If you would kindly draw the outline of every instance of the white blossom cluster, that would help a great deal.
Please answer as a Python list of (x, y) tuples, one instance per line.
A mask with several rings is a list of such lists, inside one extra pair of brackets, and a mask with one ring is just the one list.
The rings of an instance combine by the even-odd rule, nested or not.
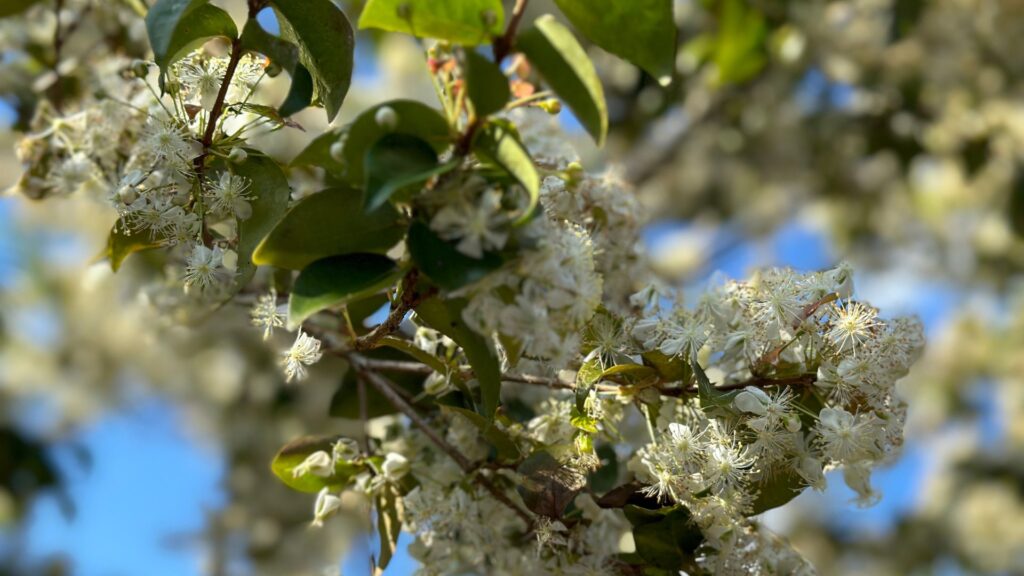
[[(18, 157), (26, 169), (18, 188), (32, 198), (86, 193), (106, 200), (119, 215), (114, 230), (127, 237), (138, 236), (146, 243), (173, 248), (180, 265), (179, 285), (200, 297), (221, 294), (232, 285), (237, 274), (238, 223), (252, 216), (251, 181), (231, 172), (231, 164), (245, 160), (244, 140), (247, 131), (267, 121), (245, 111), (243, 104), (251, 98), (264, 73), (260, 60), (248, 54), (242, 57), (229, 85), (217, 128), (227, 137), (215, 147), (204, 151), (203, 140), (228, 60), (199, 50), (171, 65), (162, 97), (148, 79), (153, 64), (118, 60), (98, 99), (85, 101), (78, 110), (61, 113), (43, 102), (34, 121), (33, 131), (18, 143)], [(194, 162), (205, 154), (226, 160), (224, 169), (200, 171)]]

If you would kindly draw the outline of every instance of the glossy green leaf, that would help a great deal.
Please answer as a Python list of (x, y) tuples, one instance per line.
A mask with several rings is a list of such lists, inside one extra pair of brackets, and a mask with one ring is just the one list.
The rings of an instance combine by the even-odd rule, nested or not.
[(472, 258), (458, 251), (453, 243), (443, 240), (424, 223), (417, 220), (411, 225), (407, 242), (407, 247), (413, 260), (421, 271), (439, 286), (447, 290), (454, 290), (473, 283), (502, 266), (504, 260), (496, 253), (485, 253), (481, 259)]
[(335, 463), (334, 474), (324, 477), (309, 473), (295, 476), (294, 469), (304, 461), (310, 455), (318, 451), (323, 451), (330, 455), (337, 438), (309, 437), (303, 437), (290, 442), (280, 449), (271, 463), (271, 468), (274, 474), (286, 485), (295, 490), (308, 493), (315, 493), (326, 487), (336, 488), (346, 485), (355, 475), (364, 470), (365, 466), (360, 463), (345, 462), (341, 461)]
[(520, 183), (529, 195), (529, 205), (514, 223), (520, 224), (532, 217), (539, 200), (540, 176), (526, 148), (512, 131), (501, 122), (491, 122), (478, 131), (473, 141), (473, 150), (479, 158), (502, 168)]
[(308, 70), (300, 64), (296, 64), (292, 74), (292, 82), (288, 94), (279, 109), (280, 115), (286, 117), (291, 115), (304, 109), (310, 105), (312, 101), (314, 89), (313, 80)]
[(299, 61), (311, 75), (314, 86), (314, 98), (320, 101), (326, 110), (328, 122), (335, 117), (349, 89), (353, 67), (354, 40), (351, 25), (343, 12), (330, 0), (271, 0), (278, 14), (282, 37), (295, 43), (299, 48)]
[(752, 514), (759, 514), (765, 511), (784, 505), (800, 494), (807, 485), (801, 476), (791, 469), (787, 469), (774, 472), (771, 476), (765, 478), (751, 487), (752, 491), (756, 490), (758, 494), (752, 505)]
[(303, 199), (290, 209), (272, 231), (256, 248), (252, 261), (258, 264), (301, 270), (314, 261), (329, 256), (362, 252), (384, 253), (404, 237), (405, 229), (398, 213), (389, 205), (385, 204), (378, 209), (368, 213), (363, 212), (361, 194), (356, 190), (340, 187), (325, 190)]
[[(393, 100), (367, 109), (354, 120), (345, 132), (342, 164), (346, 180), (353, 185), (360, 186), (364, 185), (364, 160), (368, 152), (377, 141), (388, 134), (404, 134), (416, 137), (428, 143), (439, 153), (446, 149), (451, 141), (450, 127), (444, 116), (437, 110), (419, 102), (407, 100)], [(387, 106), (393, 113), (393, 124), (382, 126), (378, 118), (378, 112)]]
[(402, 527), (399, 512), (399, 494), (396, 487), (390, 484), (384, 484), (375, 497), (375, 507), (377, 511), (377, 528), (380, 541), (380, 552), (377, 561), (377, 573), (382, 572), (389, 564), (395, 553)]
[(147, 232), (126, 233), (122, 224), (117, 221), (108, 236), (105, 256), (109, 261), (113, 271), (117, 272), (126, 258), (133, 253), (158, 248), (165, 244), (161, 239), (153, 239)]
[(510, 98), (509, 80), (497, 64), (474, 50), (466, 50), (464, 54), (464, 70), (467, 96), (472, 104), (475, 114), (479, 117), (487, 116), (504, 109)]
[(440, 405), (442, 411), (458, 415), (467, 419), (479, 430), (486, 441), (495, 448), (499, 458), (505, 460), (518, 460), (521, 456), (520, 449), (513, 438), (504, 430), (498, 427), (494, 421), (486, 418), (469, 409), (447, 405)]
[(461, 315), (468, 302), (465, 298), (443, 300), (438, 297), (433, 297), (421, 303), (415, 309), (418, 317), (431, 327), (448, 336), (462, 348), (473, 370), (481, 391), (482, 415), (492, 420), (500, 402), (501, 373), (500, 365), (495, 351), (488, 338), (475, 332), (466, 325)]
[(603, 144), (608, 126), (608, 112), (602, 85), (592, 63), (571, 32), (551, 16), (547, 15), (538, 19), (531, 28), (520, 34), (516, 45), (526, 56), (552, 90), (566, 103), (598, 145)]
[(238, 36), (237, 27), (227, 12), (208, 3), (208, 0), (158, 0), (148, 11), (146, 17), (146, 26), (155, 60), (160, 69), (161, 86), (170, 65), (187, 51), (212, 38), (223, 37), (233, 40)]
[(0, 18), (16, 15), (26, 10), (33, 5), (39, 2), (41, 0), (4, 0), (4, 2), (0, 4)]
[(234, 173), (249, 180), (250, 186), (252, 214), (248, 219), (239, 222), (238, 228), (239, 238), (237, 249), (239, 277), (236, 286), (243, 287), (248, 283), (255, 271), (255, 251), (258, 244), (273, 230), (285, 213), (290, 197), (290, 186), (282, 170), (274, 160), (254, 149), (247, 149), (247, 160), (231, 167)]
[(357, 253), (329, 257), (315, 261), (301, 271), (296, 280), (289, 298), (288, 321), (288, 330), (294, 330), (313, 314), (325, 309), (343, 305), (376, 293), (393, 284), (401, 274), (399, 267), (390, 259), (385, 256), (369, 253)]
[(557, 5), (577, 30), (588, 39), (602, 48), (631, 62), (642, 68), (664, 84), (672, 75), (675, 59), (677, 29), (673, 16), (673, 0), (632, 0), (625, 2), (618, 0), (555, 0)]
[(358, 23), (360, 29), (372, 28), (404, 33), (420, 37), (435, 38), (467, 46), (488, 43), (503, 31), (504, 12), (501, 0), (369, 0), (364, 7)]
[(339, 129), (325, 132), (315, 138), (289, 163), (292, 168), (311, 167), (321, 167), (329, 174), (339, 178), (345, 174), (345, 164), (332, 157), (330, 151), (332, 145), (342, 140), (347, 134), (347, 129)]
[(438, 166), (438, 156), (432, 146), (419, 138), (405, 134), (387, 134), (378, 140), (367, 152), (364, 160), (365, 186), (365, 210), (373, 210), (385, 203), (398, 191), (418, 184), (422, 184), (434, 176), (454, 168), (457, 163), (448, 163)]
[(633, 526), (633, 536), (637, 554), (647, 563), (655, 567), (677, 571), (693, 560), (693, 554), (703, 541), (703, 536), (698, 527), (692, 522), (691, 515), (685, 507), (680, 505), (656, 510), (652, 510), (633, 505), (626, 505), (623, 509), (627, 518)]

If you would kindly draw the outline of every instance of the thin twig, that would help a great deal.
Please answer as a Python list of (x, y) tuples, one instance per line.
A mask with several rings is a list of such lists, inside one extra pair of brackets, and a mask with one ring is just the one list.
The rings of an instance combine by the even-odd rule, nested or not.
[[(397, 409), (410, 419), (426, 436), (434, 444), (453, 460), (466, 474), (473, 474), (479, 470), (460, 452), (453, 446), (443, 439), (396, 390), (390, 381), (370, 369), (364, 358), (355, 354), (350, 354), (349, 358), (358, 374), (372, 385)], [(533, 524), (532, 517), (509, 499), (506, 495), (485, 476), (477, 474), (473, 478), (478, 482), (500, 502), (517, 514), (526, 524), (529, 529)]]
[(400, 300), (394, 304), (386, 320), (366, 334), (353, 341), (351, 346), (356, 350), (365, 350), (376, 348), (381, 339), (397, 331), (408, 312), (433, 295), (437, 292), (436, 287), (431, 286), (421, 292), (416, 286), (419, 275), (418, 269), (413, 268), (403, 277)]

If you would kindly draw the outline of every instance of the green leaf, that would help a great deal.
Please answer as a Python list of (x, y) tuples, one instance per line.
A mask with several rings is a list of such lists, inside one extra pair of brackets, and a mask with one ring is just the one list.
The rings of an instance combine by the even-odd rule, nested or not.
[[(417, 137), (431, 145), (438, 154), (448, 147), (451, 141), (450, 127), (444, 116), (437, 110), (419, 102), (407, 100), (393, 100), (373, 107), (363, 112), (354, 120), (345, 133), (342, 165), (346, 180), (353, 185), (361, 187), (364, 183), (364, 160), (371, 147), (384, 136), (391, 133), (404, 134)], [(377, 118), (377, 113), (384, 107), (390, 108), (394, 113), (395, 123), (391, 126), (381, 126)]]
[(638, 381), (647, 380), (657, 377), (658, 373), (657, 370), (649, 366), (637, 364), (621, 364), (610, 367), (600, 374), (599, 379), (611, 379), (631, 381)]
[(739, 394), (739, 390), (724, 391), (717, 389), (713, 385), (695, 357), (689, 363), (691, 367), (697, 383), (699, 400), (702, 409), (706, 411), (733, 411), (733, 399)]
[(618, 479), (619, 471), (619, 467), (618, 458), (613, 446), (609, 444), (602, 444), (596, 448), (596, 454), (600, 462), (600, 467), (588, 476), (588, 480), (591, 490), (597, 493), (604, 493), (614, 488)]
[(292, 74), (292, 82), (288, 93), (284, 101), (279, 108), (280, 115), (285, 117), (289, 116), (306, 108), (311, 104), (314, 90), (312, 77), (307, 69), (300, 64), (297, 63)]
[(1015, 233), (1018, 238), (1024, 238), (1024, 165), (1020, 165), (1016, 167), (1016, 172), (1010, 190), (1010, 196), (1007, 208), (1007, 214), (1011, 230)]
[(501, 0), (368, 0), (359, 19), (359, 29), (373, 28), (404, 33), (419, 37), (435, 38), (466, 46), (487, 43), (503, 31), (504, 12)]
[(523, 32), (517, 40), (517, 47), (523, 52), (545, 81), (571, 109), (584, 127), (599, 145), (603, 144), (608, 125), (607, 107), (602, 85), (593, 65), (582, 48), (569, 30), (550, 15), (545, 15), (538, 19), (531, 28)]
[(502, 266), (504, 260), (497, 254), (488, 252), (480, 259), (473, 258), (458, 251), (454, 244), (442, 239), (424, 223), (417, 220), (410, 227), (407, 245), (411, 258), (425, 275), (442, 288), (449, 290), (455, 290), (475, 282)]
[(148, 11), (145, 20), (155, 61), (160, 69), (160, 82), (162, 86), (170, 65), (188, 51), (213, 37), (223, 37), (233, 40), (238, 36), (237, 27), (227, 12), (215, 6), (208, 4), (208, 0), (158, 0)]
[(394, 283), (401, 274), (401, 270), (390, 258), (377, 254), (356, 253), (325, 258), (314, 262), (308, 266), (298, 275), (289, 298), (288, 330), (294, 330), (309, 317), (319, 311), (364, 298), (380, 291)]
[(124, 226), (118, 221), (112, 228), (108, 236), (105, 257), (109, 259), (113, 271), (117, 272), (126, 258), (133, 253), (158, 248), (164, 245), (163, 239), (153, 239), (147, 232), (138, 232), (130, 234), (125, 233)]
[(327, 113), (328, 121), (334, 120), (349, 89), (353, 65), (354, 40), (351, 25), (343, 12), (330, 0), (271, 0), (278, 14), (282, 37), (297, 44), (299, 48), (299, 61), (312, 76), (314, 87), (314, 97), (322, 103)]
[(337, 461), (335, 465), (334, 473), (327, 477), (322, 477), (312, 474), (294, 475), (294, 469), (310, 455), (318, 451), (323, 451), (330, 455), (337, 438), (311, 437), (302, 437), (286, 444), (275, 456), (271, 464), (272, 471), (285, 485), (300, 492), (313, 493), (319, 492), (324, 487), (340, 487), (346, 485), (355, 475), (364, 470), (365, 466), (360, 463)]
[(668, 356), (657, 350), (653, 350), (642, 354), (642, 358), (645, 364), (654, 368), (663, 379), (669, 382), (676, 382), (680, 381), (688, 383), (692, 376), (692, 372), (687, 362), (680, 357), (676, 356)]
[(758, 495), (752, 505), (752, 516), (768, 510), (784, 505), (800, 494), (807, 485), (801, 476), (791, 469), (776, 470), (773, 475), (765, 478), (750, 488), (752, 492), (756, 490)]
[(364, 162), (364, 172), (366, 176), (364, 206), (366, 210), (373, 210), (387, 202), (390, 197), (400, 190), (425, 182), (434, 176), (454, 168), (458, 163), (451, 162), (438, 166), (438, 157), (432, 146), (417, 137), (404, 134), (388, 134), (377, 141), (366, 154)]
[(513, 224), (521, 224), (531, 218), (539, 201), (540, 177), (526, 147), (519, 141), (514, 132), (499, 122), (491, 122), (478, 131), (473, 141), (473, 149), (479, 158), (501, 167), (520, 183), (529, 194), (529, 205)]
[(389, 347), (402, 352), (411, 357), (428, 366), (440, 374), (444, 374), (449, 370), (443, 361), (424, 350), (417, 347), (413, 342), (389, 336), (383, 338), (379, 341), (380, 345)]
[(292, 207), (256, 249), (252, 260), (257, 264), (301, 270), (314, 261), (329, 256), (362, 252), (384, 253), (404, 237), (405, 227), (400, 220), (400, 215), (388, 204), (368, 213), (362, 212), (362, 198), (357, 190), (340, 187), (328, 189), (305, 198)]
[(377, 511), (377, 528), (380, 541), (380, 552), (375, 573), (379, 574), (388, 566), (396, 550), (402, 526), (399, 511), (399, 495), (396, 487), (390, 484), (385, 484), (375, 497), (375, 503)]
[(693, 562), (693, 554), (703, 541), (703, 536), (698, 527), (692, 521), (690, 512), (682, 505), (653, 510), (630, 504), (622, 509), (633, 527), (633, 535), (637, 554), (649, 564), (659, 568), (677, 571), (687, 564)]
[(443, 412), (460, 415), (468, 420), (479, 430), (486, 441), (495, 448), (499, 458), (505, 460), (518, 460), (521, 456), (520, 450), (514, 439), (504, 430), (497, 427), (494, 421), (486, 418), (469, 409), (443, 404), (439, 406)]
[(598, 433), (598, 420), (580, 413), (575, 409), (570, 419), (570, 423), (573, 427), (590, 434), (594, 434)]
[(465, 50), (463, 63), (467, 94), (477, 117), (484, 117), (504, 109), (510, 98), (509, 80), (496, 63), (488, 59), (474, 50)]
[(250, 184), (252, 215), (247, 219), (239, 222), (238, 229), (239, 238), (237, 250), (239, 275), (236, 285), (240, 288), (247, 284), (255, 272), (255, 251), (257, 246), (276, 226), (287, 208), (290, 195), (290, 188), (286, 177), (277, 162), (255, 149), (246, 149), (248, 155), (245, 161), (232, 167), (235, 174), (247, 178)]
[(463, 298), (444, 300), (437, 297), (433, 297), (421, 303), (415, 309), (418, 317), (431, 327), (448, 336), (462, 348), (473, 370), (481, 391), (482, 414), (489, 419), (493, 419), (500, 401), (501, 374), (500, 365), (495, 351), (488, 338), (477, 333), (468, 327), (462, 319), (462, 312), (469, 301)]
[(16, 15), (26, 10), (33, 5), (39, 2), (39, 0), (5, 0), (0, 6), (0, 18)]
[(631, 62), (644, 69), (663, 84), (667, 84), (674, 69), (677, 32), (673, 16), (673, 0), (632, 0), (625, 2), (618, 0), (555, 0), (557, 5), (575, 27), (588, 39), (602, 48)]
[(342, 177), (345, 172), (345, 165), (332, 157), (330, 153), (331, 146), (345, 137), (348, 131), (339, 129), (328, 131), (313, 139), (290, 163), (291, 167), (296, 168), (317, 166), (324, 169), (328, 173), (336, 177)]
[(760, 71), (766, 63), (767, 54), (766, 41), (767, 29), (763, 15), (744, 0), (722, 0), (719, 5), (717, 29), (712, 56), (717, 72), (716, 81), (720, 84), (735, 84), (748, 79)]

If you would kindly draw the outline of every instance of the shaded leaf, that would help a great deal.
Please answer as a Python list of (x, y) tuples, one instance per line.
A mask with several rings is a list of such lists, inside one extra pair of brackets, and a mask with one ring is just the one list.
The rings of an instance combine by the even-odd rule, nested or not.
[(351, 25), (342, 11), (330, 0), (271, 0), (278, 14), (283, 39), (295, 42), (299, 49), (299, 61), (311, 75), (314, 87), (314, 97), (323, 104), (329, 121), (335, 117), (348, 91), (353, 67), (354, 40)]
[[(444, 116), (437, 110), (419, 102), (408, 100), (393, 100), (370, 108), (359, 115), (351, 124), (344, 133), (343, 161), (341, 162), (345, 177), (352, 185), (360, 186), (364, 185), (364, 160), (371, 147), (385, 135), (394, 133), (414, 136), (428, 143), (439, 153), (447, 148), (451, 139), (450, 127)], [(379, 109), (389, 107), (394, 113), (394, 124), (389, 126), (381, 126), (377, 118)], [(327, 144), (328, 153), (330, 144)]]
[(244, 50), (260, 53), (292, 75), (298, 61), (299, 51), (296, 45), (266, 31), (255, 18), (251, 18), (245, 23), (240, 39), (241, 45)]
[(598, 493), (606, 492), (613, 489), (618, 479), (619, 471), (619, 465), (618, 458), (613, 446), (609, 444), (603, 444), (597, 447), (596, 452), (600, 465), (598, 469), (589, 474), (588, 480), (591, 490)]
[(464, 54), (464, 71), (467, 94), (477, 117), (487, 116), (503, 109), (509, 100), (510, 96), (509, 81), (497, 64), (475, 51), (467, 49)]
[(369, 0), (363, 9), (359, 22), (359, 29), (374, 28), (395, 32), (400, 32), (420, 37), (435, 38), (463, 45), (473, 45), (491, 42), (492, 36), (501, 35), (503, 28), (504, 12), (501, 0)]
[(757, 491), (757, 496), (752, 505), (752, 514), (759, 514), (764, 511), (784, 505), (800, 494), (807, 485), (801, 476), (791, 469), (778, 470), (772, 475), (751, 486), (751, 492)]
[(254, 149), (247, 149), (247, 159), (239, 164), (231, 165), (235, 174), (247, 178), (250, 183), (252, 213), (248, 219), (239, 222), (238, 229), (239, 239), (237, 248), (239, 276), (236, 286), (241, 287), (247, 285), (255, 271), (255, 258), (254, 251), (259, 243), (272, 231), (284, 214), (290, 198), (290, 186), (282, 170), (274, 160)]
[(676, 382), (680, 381), (688, 383), (692, 377), (692, 372), (687, 362), (680, 357), (676, 356), (668, 356), (657, 350), (653, 350), (642, 354), (642, 358), (645, 364), (654, 368), (661, 377), (663, 379), (669, 382)]
[(292, 74), (292, 82), (288, 94), (279, 109), (280, 115), (286, 117), (302, 110), (309, 106), (312, 102), (313, 94), (314, 90), (312, 77), (307, 69), (300, 64), (297, 63)]
[(288, 330), (294, 330), (309, 317), (319, 311), (360, 299), (381, 291), (395, 282), (401, 276), (401, 270), (390, 258), (377, 254), (356, 253), (329, 257), (314, 262), (302, 270), (296, 280), (289, 298), (288, 321)]
[(457, 164), (453, 162), (447, 163), (439, 166), (437, 154), (429, 144), (417, 137), (405, 134), (388, 134), (378, 140), (366, 153), (364, 161), (364, 172), (366, 176), (364, 206), (366, 210), (372, 210), (387, 202), (392, 195), (405, 188), (424, 183), (432, 177), (454, 168)]
[(479, 280), (502, 265), (503, 261), (500, 255), (490, 252), (485, 253), (481, 259), (472, 258), (458, 251), (454, 243), (443, 240), (426, 224), (417, 220), (410, 225), (407, 247), (413, 260), (421, 271), (439, 286), (447, 290), (455, 290)]
[(603, 144), (608, 125), (607, 107), (602, 86), (593, 65), (583, 49), (569, 30), (549, 14), (538, 19), (531, 28), (520, 34), (516, 45), (523, 52), (545, 81), (570, 108), (588, 132), (599, 145)]
[(673, 16), (673, 0), (632, 0), (626, 3), (619, 0), (555, 0), (557, 5), (575, 27), (588, 39), (602, 48), (631, 62), (644, 69), (663, 84), (671, 77), (674, 68), (677, 30)]
[(33, 5), (39, 2), (41, 0), (5, 0), (0, 6), (0, 18), (16, 15), (26, 10)]
[(540, 177), (526, 147), (519, 141), (514, 132), (499, 122), (490, 122), (477, 132), (473, 141), (473, 149), (479, 158), (494, 164), (506, 171), (522, 185), (529, 195), (529, 204), (514, 224), (523, 223), (532, 217), (539, 200)]
[(501, 374), (500, 365), (496, 353), (488, 339), (469, 328), (462, 319), (462, 312), (469, 302), (464, 298), (444, 300), (438, 297), (432, 297), (419, 304), (415, 309), (417, 316), (432, 328), (448, 336), (462, 348), (473, 370), (481, 391), (482, 415), (489, 419), (493, 419), (500, 401)]
[(692, 522), (691, 515), (685, 507), (680, 505), (656, 510), (650, 510), (628, 504), (623, 510), (633, 526), (633, 536), (636, 547), (636, 553), (648, 563), (656, 567), (671, 570), (679, 570), (692, 561), (694, 553), (703, 541), (703, 536), (698, 527)]
[(163, 85), (169, 66), (188, 51), (213, 37), (223, 37), (233, 40), (238, 36), (237, 27), (226, 11), (209, 4), (207, 0), (158, 0), (147, 12), (145, 22), (155, 60), (160, 69), (160, 84)]
[(122, 224), (118, 221), (112, 228), (108, 236), (105, 256), (110, 262), (113, 271), (117, 272), (126, 258), (133, 253), (158, 248), (164, 245), (163, 239), (152, 239), (149, 234), (144, 232), (126, 233)]
[(403, 237), (405, 230), (398, 213), (388, 204), (368, 213), (362, 212), (362, 199), (359, 191), (341, 187), (328, 189), (305, 198), (292, 207), (270, 233), (257, 247), (253, 257), (254, 263), (301, 270), (314, 261), (329, 256), (359, 252), (383, 253), (396, 244)]

